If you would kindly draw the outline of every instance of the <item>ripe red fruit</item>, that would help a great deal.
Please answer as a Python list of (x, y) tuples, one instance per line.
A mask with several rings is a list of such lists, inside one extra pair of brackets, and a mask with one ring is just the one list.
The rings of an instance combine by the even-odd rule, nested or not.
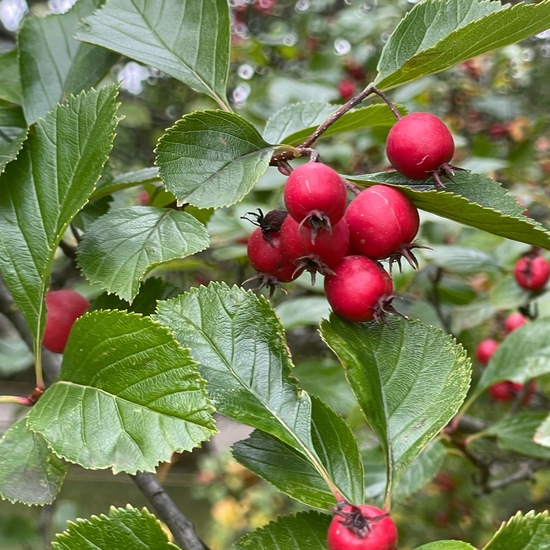
[(363, 256), (346, 256), (339, 265), (334, 268), (334, 274), (329, 274), (325, 276), (324, 286), (326, 297), (334, 312), (346, 320), (358, 322), (369, 321), (383, 313), (384, 306), (389, 304), (393, 290), (392, 279), (379, 263)]
[[(388, 135), (386, 143), (386, 154), (391, 164), (403, 175), (414, 180), (423, 180), (441, 170), (450, 169), (449, 163), (454, 154), (454, 139), (444, 122), (434, 115), (426, 112), (415, 112), (402, 117), (391, 129)], [(438, 183), (442, 185), (440, 181), (436, 179)]]
[(528, 322), (528, 319), (519, 312), (514, 312), (505, 319), (504, 324), (505, 331), (508, 335), (510, 333), (524, 324)]
[[(510, 381), (502, 381), (490, 386), (489, 391), (491, 398), (496, 401), (504, 402), (508, 402), (516, 398), (520, 392), (525, 388), (524, 384)], [(535, 390), (535, 386), (534, 382), (530, 382), (527, 392), (522, 400), (522, 404), (527, 404)]]
[(514, 277), (519, 286), (527, 290), (540, 290), (545, 286), (550, 276), (550, 265), (544, 257), (540, 256), (524, 256), (517, 261), (514, 268)]
[(346, 209), (347, 199), (346, 188), (342, 179), (336, 171), (324, 164), (316, 162), (308, 162), (292, 171), (284, 187), (284, 201), (289, 214), (298, 222), (309, 226), (315, 230), (322, 227), (330, 232), (331, 228), (342, 219)]
[(375, 185), (364, 190), (351, 201), (345, 213), (345, 218), (349, 227), (351, 248), (359, 253), (373, 259), (384, 259), (395, 253), (404, 255), (408, 258), (409, 253), (407, 248), (418, 232), (420, 220), (417, 208), (414, 204), (406, 195), (396, 188), (384, 185)]
[(496, 340), (488, 338), (481, 341), (478, 345), (476, 349), (476, 358), (482, 365), (486, 365), (499, 346), (499, 344)]
[[(295, 279), (299, 275), (299, 271), (294, 264), (291, 263), (283, 253), (281, 246), (280, 236), (280, 232), (273, 232), (269, 233), (269, 237), (266, 236), (262, 227), (258, 227), (249, 238), (247, 248), (247, 253), (249, 261), (252, 266), (259, 274), (274, 278), (272, 283), (281, 282), (289, 282)], [(262, 284), (268, 284), (265, 280)]]
[(47, 349), (56, 353), (63, 353), (72, 327), (77, 318), (85, 312), (89, 306), (88, 300), (78, 293), (72, 290), (65, 289), (50, 292), (46, 295), (45, 300), (47, 309), (44, 336), (42, 344)]
[(331, 273), (333, 268), (340, 263), (349, 246), (349, 231), (346, 221), (342, 220), (334, 225), (331, 233), (322, 231), (313, 239), (313, 231), (310, 227), (299, 224), (292, 216), (287, 216), (281, 227), (281, 245), (284, 255), (296, 266), (307, 270), (312, 273), (319, 272), (324, 274)]
[(328, 546), (330, 550), (395, 550), (398, 536), (396, 525), (386, 512), (377, 507), (368, 505), (355, 506), (351, 505), (339, 506), (329, 526), (327, 537)]
[(344, 79), (339, 82), (338, 87), (339, 95), (342, 100), (347, 100), (351, 98), (355, 93), (356, 89), (356, 85), (354, 81), (349, 79)]

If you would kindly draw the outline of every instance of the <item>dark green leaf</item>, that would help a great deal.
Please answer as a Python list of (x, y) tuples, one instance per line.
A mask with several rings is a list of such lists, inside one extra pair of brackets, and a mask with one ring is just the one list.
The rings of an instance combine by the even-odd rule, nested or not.
[(503, 449), (530, 456), (547, 460), (550, 459), (550, 449), (539, 444), (534, 441), (534, 433), (548, 415), (544, 412), (529, 412), (521, 412), (503, 418), (484, 431), (483, 434), (496, 436), (499, 447)]
[[(312, 465), (332, 491), (337, 490), (351, 501), (358, 498), (358, 488), (362, 486), (362, 467), (354, 438), (341, 418), (321, 403), (311, 399), (307, 393), (301, 390), (291, 376), (292, 364), (284, 336), (284, 331), (271, 306), (266, 300), (237, 287), (230, 288), (223, 284), (212, 283), (207, 287), (200, 287), (167, 302), (160, 302), (156, 319), (170, 328), (179, 342), (190, 349), (193, 357), (201, 364), (201, 373), (207, 381), (207, 389), (220, 413), (272, 435), (299, 453)], [(339, 450), (328, 450), (335, 445), (333, 440), (339, 440), (348, 454), (346, 463), (342, 464)]]
[(214, 208), (231, 205), (241, 200), (251, 189), (268, 167), (274, 146), (269, 145), (249, 122), (238, 115), (221, 111), (208, 110), (191, 113), (178, 121), (159, 141), (156, 151), (160, 175), (168, 190), (174, 194), (180, 204), (187, 203), (203, 208)]
[(516, 199), (507, 193), (501, 184), (486, 176), (472, 173), (457, 173), (453, 178), (454, 182), (446, 182), (446, 190), (436, 190), (427, 182), (413, 182), (395, 172), (382, 172), (384, 173), (346, 176), (346, 178), (361, 185), (372, 185), (378, 183), (394, 185), (400, 189), (421, 209), (469, 226), (497, 235), (532, 245), (550, 249), (550, 232), (531, 218), (522, 215), (524, 208), (517, 203)]
[(141, 280), (154, 268), (171, 260), (185, 258), (208, 247), (209, 239), (205, 227), (188, 213), (171, 209), (163, 209), (146, 206), (134, 206), (113, 211), (99, 218), (87, 231), (78, 249), (78, 262), (88, 280), (99, 285), (108, 292), (113, 293), (123, 299), (131, 302), (138, 292)]
[(264, 527), (256, 530), (239, 539), (234, 546), (235, 550), (288, 550), (292, 549), (309, 550), (324, 550), (328, 548), (326, 540), (328, 527), (332, 517), (327, 514), (322, 514), (315, 512), (303, 512), (292, 516), (284, 516)]
[(451, 419), (458, 410), (464, 399), (470, 382), (470, 362), (464, 349), (441, 331), (418, 322), (394, 317), (383, 323), (356, 324), (347, 322), (332, 314), (329, 321), (324, 320), (321, 325), (321, 335), (342, 362), (348, 379), (369, 424), (376, 433), (385, 450), (388, 461), (389, 492), (405, 471), (426, 446)]
[(127, 504), (126, 509), (111, 507), (109, 515), (94, 516), (90, 519), (79, 519), (74, 522), (70, 522), (66, 531), (57, 535), (56, 540), (52, 544), (53, 550), (97, 550), (101, 549), (118, 550), (175, 550), (179, 548), (170, 542), (160, 522), (144, 508), (140, 511)]
[(550, 319), (546, 318), (530, 322), (515, 330), (502, 341), (486, 367), (475, 389), (475, 396), (495, 383), (506, 380), (522, 383), (541, 375), (550, 372), (550, 343), (548, 339), (550, 328)]
[(14, 502), (21, 502), (28, 505), (41, 505), (50, 504), (56, 497), (60, 489), (66, 474), (66, 468), (63, 462), (53, 454), (42, 437), (28, 429), (25, 418), (12, 425), (4, 434), (0, 442), (0, 455), (2, 459), (0, 463), (0, 496), (4, 499)]
[(6, 164), (15, 158), (20, 150), (27, 135), (27, 126), (22, 111), (20, 107), (6, 104), (0, 101), (0, 174), (4, 169)]
[(99, 183), (91, 198), (93, 200), (116, 192), (120, 190), (156, 181), (160, 181), (160, 177), (158, 174), (158, 169), (155, 167), (150, 167), (135, 171), (121, 174), (111, 179), (106, 180)]
[(29, 414), (28, 423), (32, 430), (42, 434), (57, 455), (88, 468), (111, 468), (116, 472), (153, 471), (160, 461), (169, 461), (172, 453), (192, 449), (213, 434), (215, 429), (211, 414), (213, 410), (207, 397), (203, 382), (198, 373), (196, 363), (190, 358), (188, 350), (181, 348), (168, 330), (146, 317), (119, 311), (96, 311), (79, 318), (72, 329), (64, 355), (61, 372), (57, 381), (48, 388)]
[(88, 19), (77, 35), (78, 38), (117, 52), (160, 70), (188, 85), (195, 90), (210, 96), (223, 108), (229, 110), (226, 94), (230, 47), (230, 20), (227, 0), (164, 0), (156, 2), (125, 0), (109, 0), (101, 9)]
[(73, 218), (87, 201), (99, 177), (112, 145), (116, 123), (116, 86), (109, 86), (97, 91), (93, 90), (68, 99), (67, 103), (59, 106), (34, 126), (17, 159), (7, 165), (0, 178), (0, 271), (35, 338), (40, 339), (43, 311), (43, 297), (48, 286), (52, 260), (58, 243)]
[(550, 519), (548, 511), (538, 514), (531, 511), (524, 515), (520, 511), (507, 522), (502, 525), (493, 538), (482, 550), (550, 550)]
[(37, 16), (26, 18), (18, 36), (19, 58), (21, 77), (23, 105), (26, 120), (30, 124), (43, 117), (69, 94), (75, 94), (96, 84), (101, 79), (118, 57), (101, 48), (80, 42), (73, 37), (81, 19), (93, 13), (101, 3), (101, 0), (79, 0), (69, 11), (61, 15)]
[(0, 55), (0, 99), (12, 102), (17, 104), (21, 104), (21, 83), (20, 79), (18, 53), (17, 48)]
[(439, 72), (460, 62), (532, 36), (550, 27), (550, 2), (542, 1), (537, 5), (526, 5), (522, 3), (512, 7), (508, 4), (504, 5), (497, 1), (455, 0), (448, 2), (441, 0), (429, 0), (417, 4), (403, 19), (394, 31), (385, 46), (378, 64), (378, 75), (374, 83), (381, 89), (388, 89), (430, 74)]
[(415, 550), (477, 550), (470, 544), (462, 541), (456, 540), (441, 540), (426, 544), (416, 548)]
[[(310, 102), (290, 105), (277, 112), (268, 119), (264, 132), (264, 139), (270, 143), (294, 145), (299, 145), (309, 137), (317, 128), (320, 124), (326, 120), (337, 110), (337, 106), (328, 105), (324, 102)], [(385, 104), (376, 104), (352, 110), (339, 117), (323, 134), (323, 138), (349, 131), (357, 131), (376, 126), (392, 126), (396, 120), (395, 116)], [(403, 107), (396, 106), (401, 113), (407, 113)]]

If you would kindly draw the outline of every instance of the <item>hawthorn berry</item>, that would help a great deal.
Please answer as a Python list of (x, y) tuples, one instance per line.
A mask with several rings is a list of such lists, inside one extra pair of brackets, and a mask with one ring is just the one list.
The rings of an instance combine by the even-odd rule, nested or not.
[(344, 79), (339, 82), (338, 87), (339, 94), (341, 99), (346, 101), (353, 97), (356, 91), (356, 85), (354, 81), (349, 79)]
[(392, 279), (379, 263), (364, 256), (357, 255), (355, 256), (346, 256), (334, 269), (334, 273), (325, 276), (324, 285), (326, 297), (334, 312), (346, 320), (357, 322), (368, 321), (379, 317), (385, 312), (384, 308), (390, 304), (393, 290)]
[(455, 147), (453, 138), (449, 130), (443, 121), (433, 114), (424, 112), (414, 112), (400, 118), (389, 132), (386, 143), (386, 154), (390, 162), (395, 169), (408, 178), (415, 180), (423, 180), (433, 175), (438, 187), (444, 187), (439, 174), (453, 173), (453, 168), (449, 163), (454, 154)]
[(342, 219), (332, 227), (331, 233), (325, 231), (318, 233), (314, 239), (313, 234), (313, 229), (305, 225), (301, 225), (291, 216), (287, 216), (281, 227), (281, 245), (284, 255), (301, 271), (305, 269), (311, 273), (313, 278), (315, 273), (330, 274), (335, 266), (338, 265), (348, 250), (349, 242), (349, 230), (346, 221)]
[(45, 348), (56, 353), (63, 353), (72, 327), (77, 318), (81, 316), (89, 307), (89, 301), (76, 291), (65, 289), (47, 292), (45, 299), (46, 309), (47, 307), (44, 335), (42, 343)]
[(414, 267), (417, 262), (410, 252), (411, 244), (418, 231), (420, 222), (418, 210), (414, 204), (406, 195), (396, 188), (384, 185), (375, 185), (364, 190), (351, 201), (345, 213), (345, 218), (349, 227), (351, 248), (358, 253), (373, 259), (381, 259), (393, 256), (398, 260), (402, 254)]
[(504, 328), (506, 333), (508, 334), (515, 330), (521, 326), (528, 322), (528, 320), (525, 316), (518, 312), (514, 312), (507, 316), (504, 322)]
[(258, 227), (251, 235), (248, 240), (247, 249), (248, 260), (252, 266), (257, 272), (262, 285), (269, 284), (275, 284), (278, 282), (289, 282), (293, 280), (300, 274), (300, 270), (283, 254), (279, 232), (271, 232), (267, 238), (262, 227)]
[(319, 162), (308, 162), (293, 170), (287, 180), (283, 192), (285, 205), (290, 215), (302, 225), (307, 225), (313, 229), (313, 238), (315, 239), (318, 230), (322, 228), (330, 232), (333, 226), (341, 220), (346, 209), (347, 199), (347, 193), (345, 185), (338, 173), (328, 166)]
[[(490, 386), (489, 391), (491, 398), (496, 401), (507, 402), (514, 400), (524, 389), (524, 384), (511, 381), (502, 381)], [(535, 390), (535, 386), (534, 382), (530, 382), (529, 386), (522, 400), (522, 404), (527, 404)]]
[(379, 508), (369, 505), (354, 506), (349, 504), (337, 506), (330, 524), (327, 535), (328, 546), (330, 550), (395, 550), (398, 536), (396, 525), (389, 515)]
[(525, 255), (516, 262), (514, 269), (514, 276), (516, 281), (519, 286), (527, 290), (539, 290), (544, 288), (550, 277), (550, 265), (544, 257), (539, 256)]
[(488, 338), (481, 341), (478, 345), (476, 349), (476, 358), (482, 365), (486, 365), (499, 346), (499, 344), (495, 339)]

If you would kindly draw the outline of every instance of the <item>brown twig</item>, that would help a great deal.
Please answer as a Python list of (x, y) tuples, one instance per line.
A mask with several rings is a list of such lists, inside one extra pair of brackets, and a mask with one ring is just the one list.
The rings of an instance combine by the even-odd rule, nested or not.
[(146, 472), (138, 472), (137, 474), (130, 476), (150, 502), (162, 521), (165, 522), (172, 533), (177, 544), (187, 550), (210, 550), (208, 546), (198, 537), (190, 520), (184, 516), (172, 499), (166, 492), (163, 487), (154, 474)]

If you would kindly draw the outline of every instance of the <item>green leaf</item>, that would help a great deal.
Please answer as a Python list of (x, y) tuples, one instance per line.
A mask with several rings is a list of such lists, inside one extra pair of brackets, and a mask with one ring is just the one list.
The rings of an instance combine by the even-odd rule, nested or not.
[(439, 0), (427, 0), (416, 5), (402, 20), (391, 35), (382, 52), (378, 65), (378, 74), (375, 81), (377, 87), (386, 90), (427, 75), (439, 72), (456, 64), (476, 56), (522, 40), (550, 28), (550, 3), (545, 1), (535, 5), (528, 5), (521, 3), (511, 8), (509, 4), (503, 5), (498, 1), (456, 0), (450, 2)]
[[(350, 501), (356, 500), (362, 487), (362, 468), (355, 442), (343, 420), (331, 410), (302, 391), (291, 376), (292, 365), (282, 327), (271, 306), (266, 300), (237, 287), (230, 288), (224, 284), (211, 283), (208, 287), (200, 287), (169, 301), (159, 303), (157, 320), (170, 328), (179, 342), (190, 348), (193, 358), (201, 364), (201, 373), (207, 382), (207, 388), (218, 411), (222, 414), (272, 435), (299, 453), (313, 466), (333, 492), (337, 490)], [(348, 454), (346, 462), (342, 465), (340, 451), (332, 449), (335, 440), (341, 440), (343, 448)]]
[(548, 460), (550, 457), (550, 449), (539, 444), (534, 441), (534, 433), (546, 417), (548, 413), (542, 412), (528, 412), (521, 412), (503, 418), (485, 430), (481, 434), (492, 435), (496, 437), (500, 448), (529, 456)]
[(471, 364), (464, 349), (451, 338), (438, 329), (426, 326), (418, 322), (395, 317), (382, 324), (375, 323), (361, 324), (347, 322), (334, 315), (321, 323), (321, 335), (342, 363), (351, 386), (370, 426), (374, 430), (385, 450), (388, 466), (388, 493), (393, 488), (413, 461), (456, 413), (465, 397), (470, 382)]
[(4, 169), (6, 164), (15, 158), (20, 150), (27, 136), (27, 126), (21, 108), (17, 106), (7, 105), (0, 101), (0, 174)]
[(550, 372), (550, 343), (547, 336), (550, 330), (550, 319), (546, 318), (527, 323), (509, 334), (501, 343), (485, 368), (475, 389), (474, 396), (478, 395), (494, 383), (506, 380), (522, 383), (541, 375)]
[(286, 330), (306, 325), (313, 325), (317, 326), (321, 318), (328, 315), (329, 311), (329, 305), (325, 297), (319, 296), (307, 296), (297, 297), (293, 296), (292, 298), (278, 304), (276, 310), (279, 317)]
[[(293, 498), (313, 507), (325, 509), (334, 504), (334, 497), (320, 475), (302, 454), (267, 434), (256, 431), (247, 440), (236, 443), (233, 448), (233, 453), (236, 459), (248, 468), (274, 485), (280, 490)], [(347, 469), (352, 465), (359, 473), (347, 496), (349, 501), (358, 504), (362, 503), (364, 493), (359, 451), (354, 435), (340, 416), (334, 414), (330, 408), (317, 398), (312, 397), (312, 433), (314, 449), (329, 473), (330, 477), (338, 485), (346, 486), (349, 482)], [(326, 445), (326, 442), (337, 442), (338, 444)]]
[(91, 197), (92, 200), (103, 197), (124, 189), (160, 180), (157, 167), (151, 167), (121, 174), (111, 179), (100, 182)]
[(26, 18), (19, 32), (18, 41), (23, 107), (28, 124), (35, 122), (38, 118), (43, 117), (69, 94), (75, 94), (87, 89), (99, 82), (116, 60), (117, 56), (101, 48), (80, 42), (73, 37), (81, 19), (93, 13), (103, 0), (80, 0), (67, 12), (60, 15), (51, 15), (44, 17), (35, 16)]
[(415, 550), (477, 550), (470, 544), (462, 541), (456, 540), (441, 540), (426, 544), (416, 548)]
[(188, 203), (203, 208), (228, 206), (239, 201), (245, 196), (268, 167), (273, 149), (260, 135), (250, 123), (238, 115), (221, 111), (207, 110), (192, 113), (183, 117), (159, 140), (156, 152), (160, 175), (168, 190), (176, 196), (179, 204)]
[[(316, 130), (318, 126), (330, 117), (338, 108), (332, 105), (321, 102), (309, 102), (289, 105), (278, 111), (268, 119), (263, 135), (265, 140), (271, 143), (282, 143), (290, 145), (299, 145), (304, 141)], [(327, 137), (345, 132), (357, 131), (376, 126), (392, 126), (397, 120), (386, 104), (375, 104), (349, 111), (342, 116), (323, 133), (323, 137)], [(406, 109), (401, 106), (396, 106), (401, 113), (406, 114)]]
[(287, 550), (291, 549), (310, 550), (327, 550), (326, 535), (332, 516), (311, 511), (299, 513), (293, 516), (284, 516), (262, 528), (257, 529), (238, 540), (234, 546), (234, 550)]
[(546, 447), (550, 447), (550, 416), (547, 416), (546, 418), (540, 425), (537, 429), (534, 436), (534, 440), (537, 444), (542, 445)]
[(213, 434), (215, 429), (211, 415), (212, 409), (194, 361), (190, 358), (188, 350), (181, 348), (168, 330), (146, 317), (119, 311), (95, 311), (78, 319), (71, 331), (58, 380), (48, 388), (29, 414), (28, 423), (31, 429), (43, 435), (54, 452), (67, 460), (91, 469), (110, 468), (115, 472), (153, 471), (160, 461), (169, 461), (172, 453), (192, 449)]
[(384, 173), (345, 176), (351, 181), (362, 185), (385, 184), (394, 185), (404, 192), (415, 204), (418, 208), (466, 225), (472, 226), (487, 232), (531, 245), (550, 249), (550, 232), (532, 218), (522, 215), (524, 210), (510, 194), (497, 182), (486, 176), (478, 174), (461, 172), (452, 177), (455, 182), (446, 182), (446, 190), (436, 190), (431, 187), (430, 182), (414, 182), (395, 172), (382, 172)]
[(56, 247), (72, 219), (83, 206), (94, 188), (112, 145), (116, 123), (116, 87), (110, 86), (97, 91), (93, 90), (68, 99), (67, 103), (59, 106), (44, 119), (36, 123), (16, 160), (9, 163), (0, 178), (0, 271), (37, 342), (40, 338), (43, 312), (43, 299), (49, 280), (49, 276)]
[(230, 110), (226, 95), (230, 48), (230, 20), (227, 0), (165, 0), (158, 2), (123, 0), (108, 0), (101, 9), (88, 19), (78, 34), (77, 38), (117, 52), (160, 70), (186, 84), (197, 91), (209, 95), (224, 109)]
[(550, 550), (550, 519), (548, 511), (535, 515), (533, 510), (524, 515), (520, 511), (508, 521), (502, 525), (493, 538), (482, 550)]
[(0, 99), (12, 102), (17, 104), (21, 104), (21, 83), (19, 70), (18, 49), (14, 49), (0, 55)]
[(232, 449), (234, 458), (244, 466), (273, 485), (280, 491), (293, 498), (309, 506), (321, 509), (327, 509), (335, 504), (335, 499), (320, 475), (306, 459), (299, 452), (266, 433), (255, 430), (248, 438), (233, 445)]
[(12, 425), (4, 434), (0, 442), (0, 455), (2, 459), (0, 463), (0, 497), (13, 503), (20, 502), (29, 505), (43, 505), (50, 504), (56, 497), (60, 489), (66, 474), (66, 468), (63, 462), (51, 452), (43, 438), (38, 434), (32, 432), (28, 429), (25, 418)]
[(175, 550), (179, 548), (170, 542), (160, 522), (144, 508), (140, 511), (127, 504), (126, 509), (111, 507), (109, 515), (94, 516), (90, 519), (79, 519), (74, 522), (70, 522), (66, 531), (57, 535), (56, 540), (52, 544), (53, 550), (97, 550), (101, 548), (114, 550), (118, 549), (147, 550)]
[(148, 272), (159, 265), (175, 259), (185, 258), (208, 247), (209, 239), (205, 227), (187, 212), (144, 206), (134, 206), (113, 211), (99, 218), (87, 231), (78, 249), (78, 262), (85, 276), (90, 282), (99, 284), (105, 290), (131, 302), (138, 292), (140, 283)]
[(495, 257), (486, 252), (472, 248), (454, 245), (447, 245), (443, 246), (433, 246), (429, 253), (430, 259), (434, 264), (450, 272), (463, 275), (475, 274), (481, 272), (493, 272), (498, 271), (501, 267)]

